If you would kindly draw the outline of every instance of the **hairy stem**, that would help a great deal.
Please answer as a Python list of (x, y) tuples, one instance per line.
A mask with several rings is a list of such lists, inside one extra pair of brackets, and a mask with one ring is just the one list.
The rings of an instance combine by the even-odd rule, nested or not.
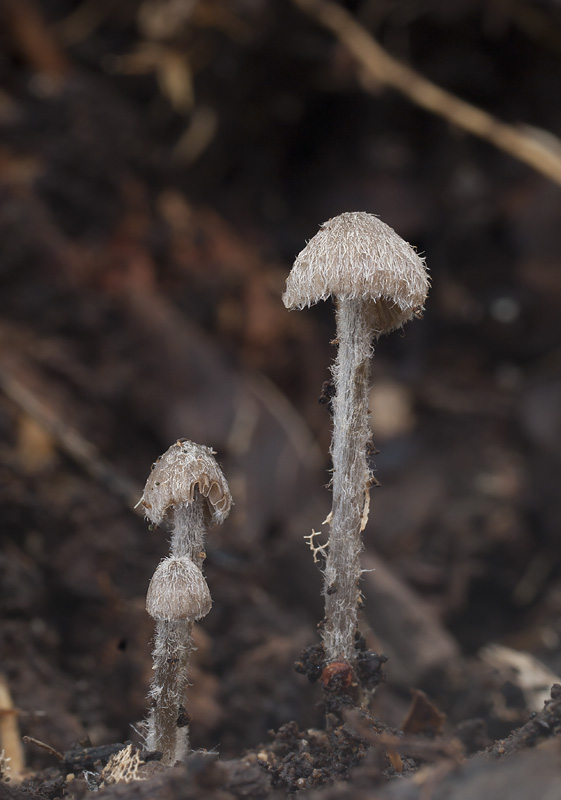
[[(172, 765), (185, 758), (189, 750), (189, 730), (184, 706), (187, 686), (190, 657), (194, 648), (192, 638), (193, 622), (188, 620), (157, 621), (154, 640), (153, 661), (154, 674), (150, 690), (150, 696), (153, 705), (148, 718), (148, 730), (147, 745), (150, 750), (163, 752), (162, 763)], [(174, 506), (170, 514), (172, 533), (170, 547), (171, 555), (178, 558), (187, 557), (200, 569), (205, 558), (204, 547), (205, 528), (204, 501), (197, 492), (192, 503)]]
[(170, 512), (170, 522), (172, 531), (170, 547), (171, 555), (177, 557), (187, 557), (200, 568), (205, 558), (204, 548), (205, 544), (206, 522), (204, 510), (204, 501), (197, 490), (193, 503), (183, 503), (173, 507)]
[(189, 749), (188, 727), (183, 706), (188, 679), (188, 668), (190, 656), (193, 649), (192, 634), (193, 622), (185, 620), (176, 621), (158, 621), (156, 625), (155, 642), (153, 653), (153, 666), (154, 672), (149, 695), (153, 704), (148, 719), (147, 749), (162, 752), (162, 763), (170, 766), (184, 759)]
[(354, 643), (358, 617), (360, 567), (360, 552), (362, 548), (361, 526), (366, 494), (369, 489), (370, 474), (366, 454), (370, 433), (368, 413), (368, 395), (373, 333), (368, 311), (368, 302), (360, 300), (340, 300), (337, 309), (338, 354), (332, 369), (336, 392), (333, 401), (333, 434), (331, 448), (333, 468), (333, 502), (330, 523), (329, 547), (324, 576), (325, 614), (323, 640), (327, 661), (344, 659), (352, 663), (355, 653)]

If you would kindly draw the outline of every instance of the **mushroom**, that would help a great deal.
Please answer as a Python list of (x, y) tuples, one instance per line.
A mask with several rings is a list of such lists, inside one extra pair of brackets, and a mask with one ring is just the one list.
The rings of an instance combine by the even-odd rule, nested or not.
[(148, 519), (156, 526), (167, 520), (171, 528), (170, 555), (159, 564), (149, 585), (147, 596), (147, 611), (156, 621), (153, 656), (153, 677), (150, 690), (152, 705), (147, 722), (147, 749), (162, 752), (162, 763), (172, 765), (184, 758), (189, 751), (188, 729), (184, 707), (190, 656), (193, 649), (192, 631), (194, 622), (207, 614), (212, 604), (210, 593), (201, 569), (205, 556), (204, 541), (207, 523), (219, 524), (228, 516), (232, 502), (230, 490), (211, 449), (181, 438), (158, 458), (147, 481), (141, 501)]
[(211, 448), (181, 438), (154, 462), (141, 500), (146, 516), (153, 524), (160, 525), (167, 518), (172, 529), (171, 554), (177, 556), (186, 556), (196, 563), (203, 563), (199, 555), (204, 552), (204, 539), (206, 523), (221, 524), (229, 514), (232, 502), (229, 487), (214, 457), (215, 453)]
[(192, 622), (200, 619), (208, 614), (212, 605), (212, 599), (205, 579), (200, 569), (188, 558), (169, 557), (160, 562), (149, 584), (146, 601), (146, 609), (150, 616), (157, 621), (168, 621), (186, 620)]
[(344, 660), (352, 664), (355, 654), (355, 635), (358, 622), (361, 537), (368, 515), (370, 487), (375, 481), (368, 465), (367, 450), (371, 435), (368, 405), (370, 366), (374, 340), (395, 329), (422, 312), (429, 285), (425, 263), (413, 248), (377, 217), (365, 212), (342, 213), (326, 222), (297, 257), (287, 281), (283, 301), (288, 309), (308, 307), (331, 296), (335, 299), (338, 352), (332, 371), (335, 390), (333, 401), (333, 430), (331, 448), (333, 471), (332, 485), (333, 499), (329, 518), (330, 532), (324, 577), (325, 619), (322, 636), (327, 663)]

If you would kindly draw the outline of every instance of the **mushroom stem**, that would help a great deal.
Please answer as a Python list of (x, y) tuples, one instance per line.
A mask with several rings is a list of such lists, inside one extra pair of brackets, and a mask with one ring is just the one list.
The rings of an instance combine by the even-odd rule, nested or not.
[(148, 730), (146, 743), (148, 750), (162, 752), (162, 763), (171, 766), (184, 759), (189, 750), (189, 735), (188, 720), (183, 707), (188, 679), (188, 667), (191, 653), (194, 649), (192, 637), (193, 622), (188, 620), (158, 621), (156, 625), (153, 655), (153, 665), (154, 673), (149, 695), (153, 704), (148, 717)]
[(181, 503), (173, 507), (169, 513), (170, 525), (172, 530), (170, 546), (170, 554), (175, 557), (187, 557), (200, 568), (205, 558), (205, 545), (206, 523), (204, 506), (205, 502), (199, 492), (195, 490), (195, 496), (192, 503)]
[[(185, 758), (189, 750), (189, 727), (183, 705), (188, 684), (188, 671), (190, 656), (194, 648), (192, 638), (193, 622), (185, 619), (175, 620), (161, 620), (157, 622), (154, 636), (153, 665), (154, 672), (149, 695), (153, 704), (148, 719), (148, 733), (147, 742), (149, 749), (163, 752), (162, 763), (172, 765)], [(193, 502), (178, 504), (171, 509), (169, 515), (172, 530), (170, 546), (171, 556), (177, 558), (189, 558), (200, 570), (204, 561), (205, 517), (204, 500), (196, 490)]]
[(361, 573), (360, 554), (362, 547), (362, 523), (365, 501), (369, 488), (370, 473), (367, 460), (367, 444), (370, 438), (368, 399), (370, 363), (374, 333), (369, 312), (370, 300), (339, 299), (336, 313), (338, 346), (338, 354), (332, 369), (335, 386), (335, 396), (333, 400), (333, 431), (331, 449), (333, 468), (332, 490), (333, 500), (330, 527), (329, 547), (324, 575), (325, 615), (323, 639), (327, 662), (343, 659), (353, 663), (355, 652), (355, 634), (357, 627), (359, 596), (359, 582)]

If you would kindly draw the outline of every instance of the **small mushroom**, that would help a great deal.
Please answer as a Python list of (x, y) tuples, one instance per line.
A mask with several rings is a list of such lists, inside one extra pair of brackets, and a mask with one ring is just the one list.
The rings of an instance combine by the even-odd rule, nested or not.
[(190, 559), (169, 557), (161, 561), (150, 582), (146, 600), (146, 608), (151, 617), (158, 621), (174, 621), (181, 620), (196, 621), (207, 615), (211, 609), (212, 601), (209, 588), (201, 571)]
[(165, 519), (171, 526), (170, 556), (159, 564), (148, 588), (146, 605), (148, 613), (156, 620), (153, 655), (154, 673), (150, 691), (152, 705), (147, 722), (147, 748), (162, 752), (162, 763), (171, 765), (184, 758), (189, 750), (188, 727), (182, 722), (190, 656), (193, 649), (192, 632), (194, 622), (207, 614), (212, 604), (210, 593), (201, 569), (205, 556), (205, 535), (207, 522), (220, 523), (228, 516), (232, 502), (228, 485), (215, 459), (211, 448), (181, 438), (158, 458), (147, 481), (141, 501), (151, 522), (159, 526)]
[(148, 478), (141, 501), (147, 517), (152, 523), (159, 525), (166, 519), (172, 528), (171, 555), (179, 557), (185, 556), (201, 567), (204, 556), (204, 540), (207, 523), (216, 524), (222, 523), (230, 512), (232, 501), (227, 481), (214, 457), (215, 453), (211, 448), (181, 438), (157, 459)]
[(355, 656), (355, 633), (358, 619), (361, 537), (368, 516), (369, 488), (375, 480), (368, 467), (367, 448), (371, 437), (368, 404), (370, 365), (374, 339), (399, 327), (422, 311), (429, 285), (424, 261), (411, 246), (374, 215), (363, 212), (342, 213), (326, 222), (297, 257), (287, 281), (283, 300), (286, 307), (300, 309), (332, 296), (336, 304), (338, 354), (332, 369), (335, 392), (333, 399), (333, 433), (331, 447), (333, 470), (329, 545), (324, 574), (325, 619), (323, 639), (327, 661), (346, 661), (353, 664)]
[(206, 508), (211, 524), (221, 524), (228, 515), (231, 507), (231, 496), (227, 482), (214, 457), (215, 453), (212, 448), (197, 444), (185, 439), (180, 439), (158, 458), (147, 481), (141, 502), (145, 509), (147, 519), (159, 526), (168, 512), (176, 506), (183, 504), (189, 505), (195, 501), (198, 494), (206, 500)]

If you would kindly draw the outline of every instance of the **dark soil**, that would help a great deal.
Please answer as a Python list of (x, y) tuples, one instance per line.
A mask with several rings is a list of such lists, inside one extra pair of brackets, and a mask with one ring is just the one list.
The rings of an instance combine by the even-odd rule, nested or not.
[[(373, 800), (532, 800), (559, 795), (561, 632), (560, 461), (561, 443), (561, 188), (523, 164), (423, 111), (396, 93), (372, 84), (341, 45), (287, 0), (202, 0), (197, 4), (168, 0), (0, 0), (0, 672), (15, 706), (0, 708), (1, 747), (14, 759), (5, 724), (61, 753), (25, 743), (25, 773), (0, 782), (0, 800), (101, 797), (226, 800), (242, 797)], [(321, 572), (303, 538), (321, 525), (329, 510), (330, 366), (334, 353), (332, 304), (288, 314), (280, 298), (293, 258), (323, 221), (348, 209), (374, 212), (427, 255), (433, 286), (424, 317), (378, 344), (373, 367), (372, 421), (377, 478), (365, 540), (362, 619), (357, 673), (324, 662), (317, 626), (322, 619)], [(142, 780), (100, 786), (100, 773), (112, 749), (143, 742), (136, 731), (146, 712), (153, 627), (143, 605), (148, 581), (167, 548), (166, 530), (151, 530), (134, 510), (153, 460), (180, 436), (215, 447), (236, 503), (227, 524), (209, 532), (205, 570), (213, 599), (213, 610), (198, 627), (187, 706), (194, 752), (185, 764), (164, 771), (156, 758), (139, 767)], [(365, 0), (344, 4), (389, 52), (443, 87), (507, 122), (561, 134), (561, 9), (554, 0), (515, 0), (511, 3)]]

